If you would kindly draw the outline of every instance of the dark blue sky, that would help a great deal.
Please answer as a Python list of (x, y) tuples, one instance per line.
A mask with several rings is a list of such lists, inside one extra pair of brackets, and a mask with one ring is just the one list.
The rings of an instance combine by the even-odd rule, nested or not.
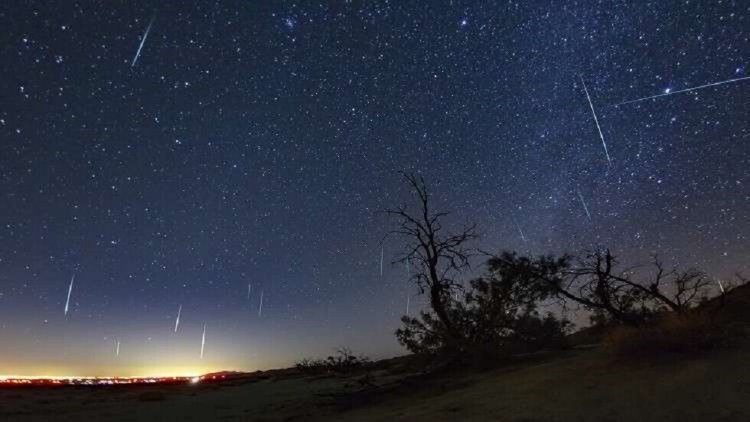
[[(454, 212), (455, 221), (478, 222), (484, 249), (561, 253), (605, 244), (631, 263), (657, 252), (669, 262), (700, 267), (721, 278), (748, 268), (750, 205), (750, 79), (616, 107), (621, 102), (750, 75), (750, 6), (745, 2), (606, 1), (452, 2), (189, 2), (8, 1), (0, 4), (0, 353), (0, 372), (133, 373), (277, 366), (345, 344), (375, 357), (400, 352), (393, 334), (410, 293), (403, 268), (387, 266), (381, 278), (379, 241), (390, 227), (380, 210), (409, 200), (398, 171), (420, 172), (432, 184), (438, 206)], [(613, 162), (609, 166), (580, 78), (584, 78)], [(71, 275), (76, 274), (69, 315), (62, 315)], [(206, 357), (199, 360), (202, 323), (208, 323)], [(396, 240), (385, 242), (386, 260), (399, 250)], [(183, 306), (180, 332), (172, 333), (178, 306)], [(152, 19), (150, 30), (134, 66), (135, 54)], [(120, 357), (113, 355), (115, 338), (123, 343)], [(258, 316), (259, 292), (264, 294), (263, 314)]]

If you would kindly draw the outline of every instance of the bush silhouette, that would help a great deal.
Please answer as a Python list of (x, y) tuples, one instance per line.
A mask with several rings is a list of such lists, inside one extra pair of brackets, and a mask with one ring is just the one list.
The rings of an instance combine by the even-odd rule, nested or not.
[(356, 355), (349, 348), (343, 347), (336, 350), (335, 355), (330, 355), (324, 359), (314, 359), (306, 358), (297, 362), (295, 366), (300, 372), (312, 374), (332, 373), (341, 374), (347, 374), (360, 369), (371, 363), (370, 359), (364, 356)]
[(403, 326), (396, 333), (399, 342), (412, 352), (417, 354), (470, 359), (496, 357), (548, 348), (559, 348), (565, 345), (565, 334), (569, 326), (568, 322), (560, 319), (551, 313), (543, 316), (538, 313), (538, 306), (551, 295), (551, 291), (541, 291), (529, 283), (524, 272), (516, 272), (514, 267), (495, 265), (490, 261), (484, 276), (471, 281), (469, 290), (464, 293), (463, 300), (451, 300), (446, 310), (447, 315), (453, 323), (452, 332), (446, 332), (441, 319), (436, 317), (430, 312), (423, 312), (416, 318), (402, 317)]

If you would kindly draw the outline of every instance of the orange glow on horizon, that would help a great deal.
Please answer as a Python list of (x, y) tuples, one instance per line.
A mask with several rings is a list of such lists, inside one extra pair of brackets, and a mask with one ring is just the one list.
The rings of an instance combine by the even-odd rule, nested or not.
[(121, 375), (115, 375), (110, 372), (98, 372), (95, 374), (73, 374), (55, 370), (48, 369), (47, 372), (25, 375), (13, 373), (5, 374), (0, 374), (0, 382), (4, 380), (13, 379), (44, 380), (42, 379), (53, 380), (92, 379), (122, 379), (169, 378), (197, 378), (209, 373), (225, 371), (227, 369), (211, 367), (188, 368), (182, 367), (161, 367), (159, 368), (140, 368), (132, 370), (122, 371)]
[[(210, 375), (209, 374), (197, 376), (135, 377), (71, 377), (49, 376), (36, 376), (28, 377), (12, 375), (0, 375), (0, 387), (27, 386), (35, 386), (39, 387), (54, 386), (116, 386), (129, 385), (133, 386), (152, 385), (179, 385), (183, 384), (194, 385), (205, 382), (210, 383), (221, 382), (235, 377), (235, 374), (218, 374)], [(241, 378), (246, 375), (240, 374)]]

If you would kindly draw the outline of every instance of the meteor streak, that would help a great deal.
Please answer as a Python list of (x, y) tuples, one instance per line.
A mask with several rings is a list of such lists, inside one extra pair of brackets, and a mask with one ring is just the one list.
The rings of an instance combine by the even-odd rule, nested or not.
[(182, 309), (181, 303), (178, 308), (178, 313), (175, 321), (174, 332), (176, 334), (179, 326), (181, 313), (181, 307)]
[(725, 289), (723, 285), (720, 280), (717, 280), (717, 283), (722, 293), (725, 293)]
[(119, 357), (120, 349), (120, 341), (118, 340), (116, 340), (116, 347), (115, 352), (116, 350), (116, 356)]
[(604, 139), (603, 135), (594, 107), (582, 76), (579, 76), (581, 80), (588, 102), (590, 106), (595, 123), (601, 140), (606, 157), (610, 166), (611, 164), (611, 159), (609, 155), (607, 145)]
[(700, 86), (688, 88), (680, 90), (672, 91), (666, 91), (665, 93), (641, 98), (626, 101), (613, 105), (616, 107), (622, 105), (634, 103), (648, 100), (671, 95), (693, 91), (715, 86), (732, 83), (738, 82), (750, 79), (750, 76), (745, 76), (747, 77), (736, 78), (718, 82), (706, 84)]
[(383, 274), (383, 270), (384, 252), (384, 247), (385, 246), (381, 245), (381, 249), (380, 266), (380, 275), (382, 278)]
[(251, 283), (248, 283), (247, 290), (247, 300), (249, 300), (251, 295), (252, 287)]
[(131, 68), (134, 67), (139, 57), (146, 40), (156, 16), (156, 14), (154, 14), (142, 38), (139, 46), (133, 60), (132, 60), (131, 64)]
[(67, 295), (67, 297), (64, 311), (64, 315), (67, 316), (69, 309), (69, 304), (73, 287), (75, 275), (75, 273), (71, 278)]
[(262, 316), (263, 301), (264, 293), (262, 290), (261, 292), (259, 304), (258, 315), (259, 317)]
[(588, 209), (587, 205), (579, 189), (577, 189), (577, 193), (585, 212), (590, 222), (591, 219), (591, 216)]
[(201, 351), (200, 358), (203, 359), (204, 355), (205, 342), (206, 338), (206, 323), (204, 322), (202, 337), (201, 346)]
[(527, 242), (527, 238), (526, 238), (524, 233), (519, 224), (517, 222), (515, 223), (519, 232), (521, 239), (525, 242)]

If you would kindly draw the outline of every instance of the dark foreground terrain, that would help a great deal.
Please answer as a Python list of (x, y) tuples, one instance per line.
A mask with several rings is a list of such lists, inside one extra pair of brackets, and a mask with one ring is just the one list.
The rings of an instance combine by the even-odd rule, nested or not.
[[(155, 386), (24, 388), (0, 388), (0, 420), (27, 421), (109, 421), (157, 420), (162, 421), (252, 420), (263, 421), (292, 420), (395, 420), (622, 421), (750, 421), (750, 342), (743, 340), (735, 347), (690, 357), (663, 357), (655, 360), (628, 362), (615, 360), (599, 346), (579, 347), (569, 351), (537, 354), (516, 358), (490, 370), (455, 370), (426, 376), (409, 369), (419, 367), (408, 357), (379, 362), (369, 372), (348, 376), (304, 375), (292, 370), (272, 371), (237, 380), (214, 384)], [(727, 311), (732, 320), (747, 320), (750, 293)]]
[[(409, 381), (373, 391), (353, 378), (288, 376), (230, 385), (93, 388), (82, 387), (7, 389), (0, 391), (0, 420), (29, 421), (67, 420), (110, 420), (121, 421), (144, 420), (181, 421), (232, 420), (486, 420), (528, 421), (533, 420), (645, 421), (750, 420), (750, 344), (740, 348), (720, 352), (707, 357), (636, 365), (617, 363), (598, 350), (579, 350), (521, 361), (484, 373), (447, 374), (437, 377)], [(381, 385), (397, 380), (383, 373), (374, 375), (372, 382)]]

